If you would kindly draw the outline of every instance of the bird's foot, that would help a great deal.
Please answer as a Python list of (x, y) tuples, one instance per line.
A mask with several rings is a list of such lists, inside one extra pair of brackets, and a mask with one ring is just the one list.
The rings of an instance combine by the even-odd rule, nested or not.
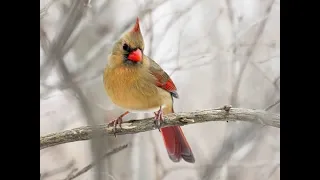
[(160, 133), (161, 131), (160, 130), (161, 124), (163, 120), (163, 112), (161, 106), (159, 110), (157, 111), (159, 112), (154, 112), (155, 116), (155, 121), (154, 122)]
[(114, 135), (116, 138), (116, 127), (118, 124), (120, 129), (122, 128), (121, 126), (122, 122), (122, 118), (128, 114), (129, 114), (129, 111), (127, 111), (121, 115), (116, 119), (110, 122), (107, 127), (113, 126)]
[(122, 117), (124, 116), (119, 116), (118, 118), (114, 120), (109, 123), (108, 122), (108, 127), (113, 126), (114, 137), (115, 136), (116, 138), (116, 133), (117, 125), (119, 125), (120, 130), (122, 127), (121, 128), (122, 121)]

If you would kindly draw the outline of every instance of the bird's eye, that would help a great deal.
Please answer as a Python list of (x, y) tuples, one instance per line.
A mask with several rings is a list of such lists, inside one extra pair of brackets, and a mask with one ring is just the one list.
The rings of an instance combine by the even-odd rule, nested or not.
[(128, 51), (130, 50), (129, 46), (125, 43), (123, 46), (123, 50)]

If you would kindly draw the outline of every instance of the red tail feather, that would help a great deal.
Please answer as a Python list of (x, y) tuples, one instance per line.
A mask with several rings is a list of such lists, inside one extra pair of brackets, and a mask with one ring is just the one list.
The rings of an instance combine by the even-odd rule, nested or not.
[[(179, 162), (182, 157), (186, 162), (192, 163), (196, 162), (191, 149), (186, 139), (180, 126), (169, 126), (171, 127), (167, 127), (161, 128), (161, 132), (164, 142), (166, 148), (170, 159), (174, 162)], [(173, 113), (173, 108), (172, 111)]]
[(161, 131), (164, 142), (170, 159), (174, 162), (179, 162), (181, 158), (190, 163), (194, 163), (195, 161), (192, 151), (183, 133), (181, 128), (178, 126), (170, 126), (172, 127), (167, 127), (161, 128)]

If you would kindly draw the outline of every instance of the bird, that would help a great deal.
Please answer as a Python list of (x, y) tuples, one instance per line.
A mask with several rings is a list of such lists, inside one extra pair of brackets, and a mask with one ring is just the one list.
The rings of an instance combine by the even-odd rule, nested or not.
[(165, 147), (168, 153), (169, 158), (174, 162), (180, 162), (181, 159), (189, 163), (195, 163), (195, 159), (192, 151), (180, 126), (171, 126), (161, 128), (161, 122), (163, 122), (163, 115), (174, 113), (173, 104), (174, 98), (179, 98), (176, 87), (169, 75), (153, 60), (151, 58), (144, 54), (144, 42), (139, 23), (139, 17), (137, 17), (135, 23), (131, 29), (123, 34), (113, 45), (111, 52), (108, 56), (108, 60), (103, 73), (103, 82), (106, 93), (112, 102), (117, 106), (124, 110), (124, 113), (114, 120), (109, 123), (108, 126), (112, 126), (115, 133), (118, 124), (120, 129), (123, 117), (130, 113), (149, 112), (153, 112), (156, 127), (158, 127), (163, 139)]

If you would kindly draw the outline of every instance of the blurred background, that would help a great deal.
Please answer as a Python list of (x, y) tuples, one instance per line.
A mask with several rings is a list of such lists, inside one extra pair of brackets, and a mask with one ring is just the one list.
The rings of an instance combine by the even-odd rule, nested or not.
[[(124, 111), (112, 105), (103, 88), (102, 75), (113, 42), (134, 25), (136, 17), (140, 17), (140, 25), (145, 43), (145, 53), (159, 63), (171, 77), (177, 86), (180, 98), (174, 101), (175, 112), (186, 112), (219, 107), (230, 104), (234, 107), (261, 109), (280, 114), (280, 104), (269, 107), (276, 102), (280, 102), (280, 0), (126, 0), (40, 0), (40, 135), (88, 125), (101, 124), (112, 120), (120, 115)], [(75, 179), (82, 180), (226, 180), (280, 180), (280, 129), (260, 125), (241, 122), (210, 122), (182, 127), (196, 158), (196, 164), (189, 164), (183, 161), (177, 164), (170, 161), (158, 130), (135, 134), (105, 137), (99, 140), (74, 142), (51, 147), (40, 151), (40, 172), (43, 179), (67, 179), (67, 176), (89, 164), (97, 158), (101, 160), (98, 165)], [(123, 144), (130, 144), (127, 148), (111, 156), (100, 158), (103, 154)], [(150, 117), (154, 114), (130, 114), (123, 119)]]

